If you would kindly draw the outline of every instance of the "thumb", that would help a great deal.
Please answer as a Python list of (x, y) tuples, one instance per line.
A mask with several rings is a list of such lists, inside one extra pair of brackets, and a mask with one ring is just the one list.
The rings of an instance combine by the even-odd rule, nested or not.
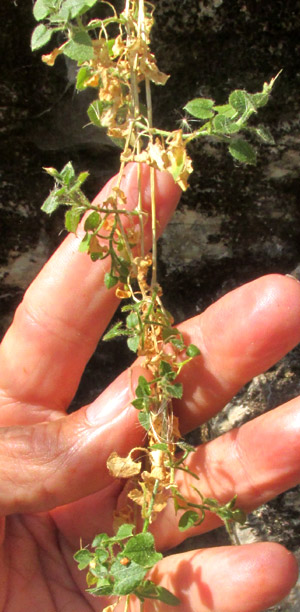
[(25, 513), (45, 511), (71, 502), (105, 488), (113, 481), (105, 464), (107, 459), (114, 450), (121, 456), (126, 456), (132, 447), (141, 445), (144, 433), (138, 423), (137, 412), (132, 406), (133, 392), (142, 369), (137, 366), (122, 373), (103, 393), (95, 402), (75, 413), (48, 423), (0, 428), (0, 514)]

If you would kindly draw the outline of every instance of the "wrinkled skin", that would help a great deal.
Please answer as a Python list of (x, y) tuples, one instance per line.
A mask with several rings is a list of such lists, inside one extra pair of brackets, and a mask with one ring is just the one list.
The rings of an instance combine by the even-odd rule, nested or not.
[[(77, 251), (80, 238), (72, 235), (66, 239), (29, 288), (2, 343), (0, 353), (0, 467), (1, 551), (0, 612), (7, 612), (78, 612), (99, 611), (109, 602), (86, 595), (84, 573), (79, 573), (72, 556), (82, 538), (85, 545), (99, 532), (112, 530), (112, 513), (122, 493), (123, 482), (111, 480), (106, 468), (106, 459), (113, 450), (124, 456), (132, 446), (142, 444), (145, 436), (137, 421), (137, 412), (130, 404), (141, 366), (138, 362), (118, 377), (93, 403), (68, 416), (66, 411), (78, 385), (82, 373), (117, 305), (113, 290), (107, 291), (103, 285), (103, 276), (108, 267), (107, 261), (94, 263)], [(180, 326), (186, 341), (195, 343), (202, 351), (183, 372), (184, 398), (175, 404), (182, 431), (188, 431), (215, 415), (243, 384), (272, 365), (300, 341), (300, 284), (292, 278), (270, 274), (233, 291), (199, 315)], [(298, 483), (300, 479), (300, 402), (298, 398), (200, 447), (189, 459), (190, 467), (201, 476), (197, 485), (203, 493), (225, 502), (237, 494), (239, 506), (249, 511)], [(152, 577), (171, 590), (181, 599), (180, 612), (260, 612), (279, 601), (289, 592), (297, 579), (297, 566), (293, 555), (275, 543), (258, 543), (244, 546), (191, 551), (165, 558), (152, 570)], [(168, 173), (158, 173), (156, 178), (159, 231), (163, 229), (176, 206), (180, 193)], [(165, 550), (179, 543), (184, 538), (177, 528), (171, 503), (152, 526), (158, 548)], [(130, 209), (137, 204), (136, 167), (129, 164), (123, 183)], [(195, 494), (190, 476), (179, 474), (178, 483), (183, 493), (193, 499)], [(209, 515), (200, 528), (190, 530), (185, 536), (206, 531), (219, 525), (218, 519)], [(144, 206), (149, 209), (149, 171), (143, 167)], [(171, 610), (167, 605), (151, 602), (145, 604), (145, 612)], [(111, 181), (96, 198), (97, 203), (107, 197)], [(138, 602), (131, 601), (130, 612), (139, 610)], [(148, 221), (146, 243), (150, 246), (150, 225)], [(117, 610), (122, 610), (125, 603), (119, 603)]]

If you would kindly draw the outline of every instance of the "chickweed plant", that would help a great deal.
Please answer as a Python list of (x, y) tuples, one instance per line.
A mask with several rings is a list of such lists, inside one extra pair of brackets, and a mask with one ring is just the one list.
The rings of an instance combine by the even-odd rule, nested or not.
[[(177, 378), (182, 369), (200, 353), (194, 344), (186, 345), (180, 331), (173, 326), (173, 317), (163, 306), (162, 289), (157, 280), (157, 237), (155, 169), (168, 171), (182, 190), (186, 190), (192, 165), (187, 146), (194, 140), (208, 137), (224, 143), (232, 157), (241, 163), (256, 164), (256, 151), (244, 136), (250, 135), (270, 144), (273, 140), (269, 131), (261, 125), (249, 125), (249, 121), (268, 101), (275, 79), (263, 85), (262, 92), (251, 94), (242, 89), (233, 91), (225, 104), (217, 105), (213, 99), (197, 98), (185, 104), (182, 125), (173, 131), (158, 130), (152, 123), (151, 85), (165, 85), (169, 77), (158, 69), (150, 43), (154, 7), (145, 0), (125, 0), (123, 10), (119, 15), (113, 6), (104, 0), (36, 0), (33, 10), (35, 19), (39, 22), (32, 35), (31, 45), (33, 51), (40, 49), (59, 33), (61, 44), (41, 59), (51, 67), (61, 54), (78, 64), (76, 88), (80, 91), (90, 88), (95, 89), (95, 98), (87, 110), (90, 123), (107, 130), (108, 135), (120, 148), (120, 168), (117, 181), (106, 200), (100, 205), (92, 205), (81, 190), (89, 172), (82, 172), (76, 177), (71, 161), (60, 171), (53, 168), (44, 169), (55, 179), (55, 186), (41, 208), (50, 215), (60, 206), (66, 206), (65, 226), (68, 231), (76, 233), (83, 216), (84, 235), (78, 249), (94, 261), (110, 258), (110, 270), (104, 278), (107, 289), (115, 288), (116, 295), (123, 303), (124, 322), (118, 322), (104, 335), (104, 340), (125, 336), (129, 349), (144, 359), (145, 376), (140, 376), (132, 404), (137, 411), (140, 424), (145, 430), (145, 447), (132, 449), (127, 457), (120, 457), (115, 451), (108, 457), (107, 468), (113, 477), (126, 479), (127, 501), (114, 517), (115, 534), (96, 533), (91, 545), (79, 549), (74, 556), (80, 570), (86, 570), (87, 591), (95, 596), (112, 596), (112, 603), (104, 609), (111, 612), (124, 597), (124, 611), (129, 610), (131, 596), (138, 597), (142, 611), (145, 599), (159, 600), (173, 607), (181, 603), (172, 593), (147, 578), (147, 573), (163, 556), (157, 550), (149, 527), (171, 498), (179, 517), (178, 528), (182, 531), (201, 524), (207, 512), (213, 512), (221, 518), (229, 532), (233, 522), (244, 523), (244, 513), (235, 506), (235, 498), (223, 506), (215, 499), (203, 497), (197, 486), (198, 475), (194, 474), (198, 503), (186, 500), (177, 488), (175, 476), (177, 469), (191, 473), (186, 463), (187, 456), (195, 449), (181, 437), (178, 421), (173, 412), (173, 398), (182, 398), (183, 388)], [(144, 229), (148, 214), (143, 209), (141, 186), (141, 164), (150, 166), (152, 243), (151, 254), (145, 251)], [(137, 163), (138, 205), (134, 211), (127, 211), (125, 193), (120, 189), (125, 165), (132, 161)], [(102, 19), (89, 17), (88, 13), (96, 4), (105, 5), (109, 16)]]

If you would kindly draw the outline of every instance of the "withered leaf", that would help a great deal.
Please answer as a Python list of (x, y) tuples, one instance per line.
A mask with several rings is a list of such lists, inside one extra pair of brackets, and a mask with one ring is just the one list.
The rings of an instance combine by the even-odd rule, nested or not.
[(120, 457), (116, 451), (112, 452), (107, 461), (107, 467), (111, 475), (116, 478), (130, 478), (140, 473), (142, 465), (141, 461), (134, 461), (132, 458), (132, 454), (138, 450), (144, 451), (146, 449), (133, 448), (127, 457)]

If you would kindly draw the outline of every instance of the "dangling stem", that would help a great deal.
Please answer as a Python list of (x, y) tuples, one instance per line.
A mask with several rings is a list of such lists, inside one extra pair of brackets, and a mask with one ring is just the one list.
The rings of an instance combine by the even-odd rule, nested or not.
[(150, 176), (151, 198), (151, 213), (152, 235), (152, 271), (151, 288), (154, 289), (157, 283), (157, 243), (156, 220), (156, 205), (155, 182), (155, 170), (151, 165), (150, 170)]

